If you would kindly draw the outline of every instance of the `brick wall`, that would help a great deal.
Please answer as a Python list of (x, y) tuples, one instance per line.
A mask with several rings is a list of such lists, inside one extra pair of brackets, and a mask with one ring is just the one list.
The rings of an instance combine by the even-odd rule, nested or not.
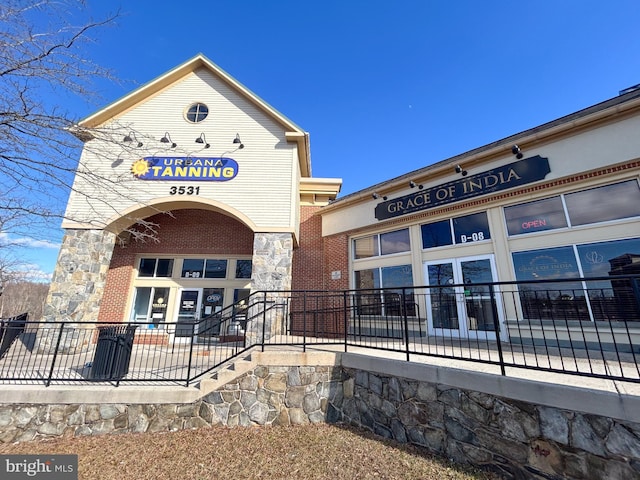
[(126, 303), (133, 276), (136, 255), (171, 255), (175, 256), (192, 255), (253, 255), (253, 232), (243, 224), (232, 218), (220, 213), (203, 210), (186, 209), (173, 211), (171, 215), (164, 213), (148, 218), (148, 221), (158, 224), (158, 242), (151, 240), (144, 243), (133, 241), (123, 247), (116, 245), (107, 275), (105, 290), (102, 300), (98, 317), (99, 321), (123, 321), (126, 317)]
[(300, 214), (300, 235), (298, 247), (294, 251), (293, 255), (292, 278), (292, 290), (324, 290), (325, 284), (323, 277), (323, 257), (322, 220), (320, 215), (315, 215), (321, 207), (307, 206), (302, 206)]
[[(326, 237), (323, 240), (324, 246), (325, 266), (324, 275), (326, 279), (326, 288), (329, 290), (344, 290), (349, 288), (349, 283), (348, 238), (347, 234), (343, 233)], [(335, 271), (340, 271), (341, 275), (340, 279), (332, 280), (330, 275)]]

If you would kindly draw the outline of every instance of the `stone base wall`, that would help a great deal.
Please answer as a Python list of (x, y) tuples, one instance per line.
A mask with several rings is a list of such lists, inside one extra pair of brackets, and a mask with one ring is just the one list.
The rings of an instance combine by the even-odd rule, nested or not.
[(174, 431), (215, 425), (236, 426), (267, 425), (287, 425), (325, 422), (327, 418), (338, 420), (338, 410), (330, 405), (330, 398), (342, 398), (342, 368), (332, 366), (304, 367), (258, 366), (233, 382), (193, 403), (183, 404), (59, 404), (41, 405), (0, 404), (0, 442), (7, 443), (27, 441), (52, 437), (96, 435), (113, 433)]
[(80, 322), (97, 321), (100, 304), (104, 290), (106, 277), (112, 255), (116, 236), (112, 233), (101, 230), (66, 230), (52, 279), (44, 310), (44, 321), (65, 321)]
[(640, 424), (615, 420), (611, 418), (533, 404), (434, 383), (415, 381), (358, 370), (345, 369), (343, 387), (344, 397), (340, 403), (341, 421), (366, 428), (383, 437), (418, 445), (461, 463), (472, 464), (514, 479), (640, 479)]
[(498, 473), (507, 479), (640, 479), (640, 424), (570, 410), (538, 405), (436, 383), (414, 380), (337, 366), (259, 366), (232, 382), (193, 403), (150, 405), (103, 404), (49, 405), (0, 405), (0, 442), (28, 441), (44, 437), (95, 435), (110, 433), (171, 431), (217, 425), (235, 426), (300, 424), (323, 422), (334, 423), (343, 422), (366, 428), (383, 437), (414, 444), (462, 463), (472, 464)]

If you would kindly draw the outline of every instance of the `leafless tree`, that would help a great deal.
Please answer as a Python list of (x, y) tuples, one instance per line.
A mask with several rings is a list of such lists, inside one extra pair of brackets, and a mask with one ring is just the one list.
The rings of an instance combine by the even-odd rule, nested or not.
[[(0, 168), (3, 173), (0, 177), (0, 233), (31, 236), (38, 225), (58, 225), (64, 214), (68, 192), (75, 189), (95, 203), (110, 201), (104, 193), (112, 191), (114, 195), (126, 195), (120, 184), (122, 179), (98, 173), (81, 162), (82, 139), (99, 139), (97, 153), (112, 160), (119, 151), (124, 154), (131, 145), (124, 144), (119, 126), (113, 124), (106, 128), (79, 129), (77, 116), (65, 109), (66, 100), (74, 97), (92, 98), (94, 81), (115, 80), (110, 70), (92, 62), (86, 55), (87, 44), (104, 28), (115, 24), (118, 12), (97, 20), (90, 18), (83, 0), (3, 0), (0, 4)], [(133, 219), (131, 232), (135, 238), (155, 238), (156, 226), (141, 219)], [(90, 218), (72, 219), (86, 223)]]
[(49, 287), (49, 283), (44, 283), (14, 279), (4, 284), (3, 292), (0, 298), (0, 318), (9, 318), (24, 313), (28, 313), (29, 319), (34, 320), (42, 319), (44, 305)]
[(6, 318), (28, 312), (30, 318), (41, 318), (44, 304), (49, 286), (34, 275), (34, 272), (40, 270), (31, 268), (29, 264), (22, 259), (16, 256), (10, 245), (5, 245), (0, 250), (0, 318)]

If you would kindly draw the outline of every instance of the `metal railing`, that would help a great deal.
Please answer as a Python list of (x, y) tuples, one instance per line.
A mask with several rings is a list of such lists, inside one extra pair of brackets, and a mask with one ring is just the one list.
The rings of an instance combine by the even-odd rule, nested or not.
[(452, 284), (432, 286), (340, 291), (300, 291), (254, 292), (243, 305), (237, 304), (197, 321), (174, 323), (115, 323), (27, 322), (23, 332), (11, 332), (12, 326), (7, 323), (5, 333), (17, 337), (0, 361), (0, 383), (87, 383), (91, 382), (130, 383), (169, 383), (189, 385), (226, 362), (256, 347), (262, 350), (292, 346), (306, 350), (310, 348), (365, 352), (400, 352), (407, 361), (430, 357), (496, 365), (505, 376), (510, 368), (527, 369), (640, 383), (640, 275), (544, 281)]

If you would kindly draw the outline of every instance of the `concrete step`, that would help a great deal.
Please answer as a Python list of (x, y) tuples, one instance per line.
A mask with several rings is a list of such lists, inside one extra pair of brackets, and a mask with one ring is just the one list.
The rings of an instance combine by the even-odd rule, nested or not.
[(256, 364), (251, 355), (249, 355), (233, 360), (228, 363), (221, 366), (219, 368), (210, 378), (205, 378), (200, 381), (200, 389), (202, 396), (206, 395), (222, 387), (227, 384), (232, 382), (241, 376), (255, 368)]

